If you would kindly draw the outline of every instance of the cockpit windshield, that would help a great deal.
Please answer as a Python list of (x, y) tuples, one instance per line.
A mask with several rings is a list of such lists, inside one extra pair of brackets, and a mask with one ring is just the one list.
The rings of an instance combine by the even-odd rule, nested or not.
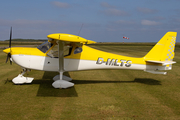
[(53, 45), (53, 44), (47, 41), (43, 43), (37, 47), (38, 49), (44, 53), (46, 53)]

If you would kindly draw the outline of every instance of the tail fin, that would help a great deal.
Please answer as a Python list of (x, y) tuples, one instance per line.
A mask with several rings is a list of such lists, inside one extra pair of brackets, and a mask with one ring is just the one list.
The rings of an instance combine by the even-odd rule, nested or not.
[(159, 41), (144, 57), (147, 62), (151, 62), (158, 63), (167, 64), (165, 65), (170, 64), (176, 63), (172, 61), (174, 60), (173, 59), (175, 54), (174, 52), (176, 39), (177, 32), (167, 32)]

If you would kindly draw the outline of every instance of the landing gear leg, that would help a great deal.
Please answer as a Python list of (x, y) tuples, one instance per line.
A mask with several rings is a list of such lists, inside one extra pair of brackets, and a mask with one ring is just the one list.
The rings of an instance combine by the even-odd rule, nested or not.
[(34, 78), (29, 77), (25, 77), (23, 76), (27, 71), (31, 71), (28, 69), (23, 69), (23, 72), (13, 79), (12, 81), (14, 84), (18, 84), (31, 83), (32, 82)]
[(65, 71), (64, 68), (64, 51), (63, 53), (64, 49), (64, 42), (60, 41), (59, 41), (58, 45), (59, 53), (58, 51), (59, 57), (59, 75), (55, 80), (54, 78), (55, 82), (52, 83), (52, 86), (55, 88), (68, 88), (74, 86), (74, 83), (69, 82), (65, 80), (63, 80), (63, 72)]

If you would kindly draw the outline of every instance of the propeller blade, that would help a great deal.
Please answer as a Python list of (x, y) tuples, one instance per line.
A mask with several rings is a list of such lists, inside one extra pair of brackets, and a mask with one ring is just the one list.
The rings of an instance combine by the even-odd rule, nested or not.
[(12, 65), (12, 61), (10, 59), (10, 65)]
[(10, 39), (9, 44), (9, 48), (11, 48), (11, 44), (12, 32), (12, 28), (11, 26), (10, 35)]
[[(10, 60), (11, 56), (11, 46), (12, 34), (12, 27), (11, 25), (10, 34), (10, 39), (9, 43), (10, 53), (8, 53), (8, 58), (7, 59), (9, 59), (10, 63), (10, 65), (12, 65), (12, 61)], [(7, 61), (9, 60), (5, 60)]]
[(11, 56), (11, 55), (9, 52), (7, 55), (6, 62), (7, 63), (9, 59), (10, 61), (11, 66), (12, 65), (12, 61), (10, 60)]
[(6, 63), (7, 63), (9, 58), (7, 53)]
[(10, 60), (11, 56), (11, 44), (12, 32), (12, 28), (11, 26), (10, 32), (10, 36), (9, 45), (10, 51), (7, 55), (6, 62), (7, 63), (9, 59), (10, 61), (11, 66), (12, 65), (12, 61)]

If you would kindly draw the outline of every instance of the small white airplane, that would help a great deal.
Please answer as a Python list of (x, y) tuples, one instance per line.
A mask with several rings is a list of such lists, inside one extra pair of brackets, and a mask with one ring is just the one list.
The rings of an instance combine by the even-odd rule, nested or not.
[(85, 45), (88, 44), (96, 43), (96, 42), (82, 38), (82, 37), (74, 35), (61, 33), (57, 33), (51, 34), (47, 36), (48, 40), (44, 43), (40, 45), (36, 48), (18, 47), (11, 47), (12, 28), (11, 27), (9, 48), (2, 51), (7, 53), (7, 58), (6, 63), (10, 57), (10, 61), (14, 62), (23, 68), (23, 73), (20, 74), (12, 80), (14, 84), (31, 83), (34, 78), (24, 77), (23, 74), (27, 71), (33, 69), (35, 70), (59, 72), (59, 74), (53, 78), (54, 82), (51, 84), (55, 88), (68, 88), (74, 86), (74, 83), (70, 82), (72, 79), (62, 74), (66, 71), (88, 70), (103, 69), (121, 69), (142, 70), (150, 73), (159, 74), (165, 74), (167, 73), (160, 70), (172, 70), (172, 64), (177, 62), (173, 62), (176, 38), (177, 32), (167, 32), (159, 41), (144, 57), (140, 58), (131, 57), (105, 52), (91, 48)]

